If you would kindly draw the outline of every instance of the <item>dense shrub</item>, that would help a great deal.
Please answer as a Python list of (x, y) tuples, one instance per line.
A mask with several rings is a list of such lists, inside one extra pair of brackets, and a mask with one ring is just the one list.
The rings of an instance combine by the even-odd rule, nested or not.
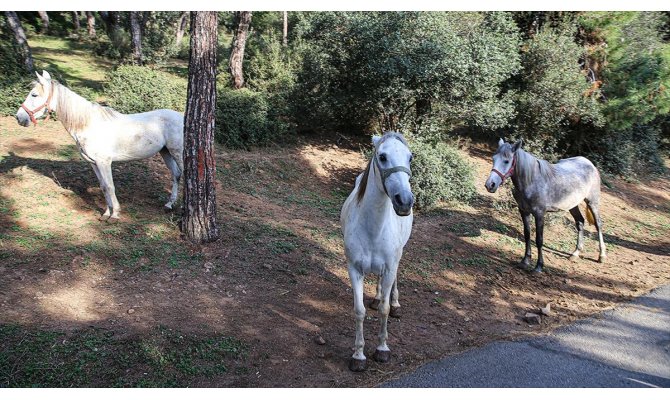
[(259, 92), (244, 88), (236, 90), (224, 87), (218, 90), (217, 97), (215, 135), (216, 140), (227, 147), (236, 148), (248, 148), (252, 146), (268, 145), (270, 142), (288, 129), (288, 124), (278, 119), (271, 108), (267, 98), (263, 92)]
[(429, 209), (440, 201), (452, 201), (467, 202), (475, 196), (473, 166), (466, 161), (457, 149), (444, 143), (433, 144), (415, 140), (411, 145), (413, 155), (411, 184), (415, 197), (415, 205), (417, 209), (422, 210)]
[(122, 113), (135, 113), (148, 111), (156, 109), (165, 108), (183, 112), (186, 104), (187, 84), (186, 80), (167, 73), (154, 70), (148, 67), (124, 65), (119, 67), (108, 75), (104, 89), (104, 93), (110, 106)]
[(5, 21), (4, 15), (0, 14), (0, 115), (15, 115), (20, 105), (25, 99), (31, 87), (29, 83), (34, 80), (34, 76), (26, 71), (19, 52), (15, 45)]

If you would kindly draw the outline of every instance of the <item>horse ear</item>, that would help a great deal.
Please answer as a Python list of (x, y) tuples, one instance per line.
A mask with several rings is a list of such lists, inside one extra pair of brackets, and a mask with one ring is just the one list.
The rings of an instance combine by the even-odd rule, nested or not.
[(504, 144), (504, 140), (501, 138), (500, 137), (498, 144), (499, 147), (503, 145)]
[(47, 80), (51, 80), (51, 77), (49, 73), (45, 70), (43, 70), (43, 77)]
[(380, 142), (382, 138), (381, 136), (375, 135), (372, 138), (372, 142), (375, 147), (377, 147)]
[(522, 148), (523, 143), (523, 139), (519, 139), (512, 147), (512, 151), (515, 152), (519, 149)]
[(42, 76), (39, 73), (35, 72), (36, 75), (40, 84), (45, 87), (46, 87), (48, 83), (47, 79), (46, 79)]

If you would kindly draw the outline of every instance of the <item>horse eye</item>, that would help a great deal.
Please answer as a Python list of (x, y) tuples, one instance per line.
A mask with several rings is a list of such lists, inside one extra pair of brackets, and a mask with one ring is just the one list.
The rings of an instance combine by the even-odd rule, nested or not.
[(504, 163), (504, 164), (508, 164), (509, 162), (509, 160), (505, 160)]
[(380, 154), (379, 159), (382, 162), (386, 162), (387, 158), (385, 154)]
[(33, 97), (37, 97), (39, 95), (35, 93), (31, 93), (32, 98)]

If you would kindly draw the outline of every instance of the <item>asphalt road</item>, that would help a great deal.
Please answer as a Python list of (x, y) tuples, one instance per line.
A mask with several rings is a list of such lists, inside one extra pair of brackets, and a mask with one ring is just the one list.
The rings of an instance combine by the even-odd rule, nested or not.
[(656, 289), (632, 302), (601, 314), (558, 329), (543, 337), (510, 342), (498, 342), (424, 365), (412, 373), (385, 383), (381, 387), (470, 388), (511, 387), (551, 387), (555, 388), (578, 387), (618, 388), (623, 387), (670, 387), (670, 284)]

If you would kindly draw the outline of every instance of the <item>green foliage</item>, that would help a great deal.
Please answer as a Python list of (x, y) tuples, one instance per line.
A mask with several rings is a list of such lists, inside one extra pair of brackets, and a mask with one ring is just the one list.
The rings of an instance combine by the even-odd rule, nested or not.
[(589, 93), (590, 86), (579, 65), (579, 60), (584, 57), (584, 49), (574, 42), (572, 29), (564, 30), (545, 28), (526, 42), (521, 57), (522, 69), (516, 102), (517, 114), (516, 122), (517, 134), (526, 140), (527, 148), (537, 155), (551, 158), (554, 154), (562, 154), (558, 143), (579, 126), (589, 125), (602, 126), (602, 119), (596, 99), (598, 92)]
[(215, 135), (215, 139), (227, 147), (236, 148), (248, 148), (252, 146), (268, 145), (273, 140), (288, 129), (288, 124), (279, 120), (270, 105), (265, 93), (244, 88), (236, 90), (225, 87), (218, 90), (217, 97)]
[(19, 52), (14, 43), (15, 42), (7, 26), (4, 15), (0, 15), (0, 115), (15, 115), (22, 102), (24, 101), (31, 87), (30, 84), (34, 76), (26, 72), (24, 65)]
[(104, 89), (104, 93), (110, 106), (122, 113), (135, 113), (164, 108), (172, 109), (184, 113), (186, 102), (187, 80), (170, 74), (152, 69), (148, 67), (138, 66), (122, 65), (108, 75)]
[[(512, 19), (506, 13), (368, 12), (342, 13), (320, 12), (304, 14), (296, 27), (303, 60), (294, 97), (294, 115), (302, 126), (314, 129), (351, 129), (363, 131), (369, 128), (394, 129), (400, 125), (411, 126), (415, 119), (434, 114), (446, 125), (470, 124), (490, 128), (503, 127), (512, 115), (512, 102), (501, 92), (501, 84), (518, 69), (518, 35)], [(414, 112), (418, 104), (424, 107)]]
[(411, 146), (414, 157), (412, 164), (412, 176), (411, 180), (412, 188), (415, 198), (416, 209), (423, 210), (429, 209), (439, 201), (453, 201), (466, 202), (475, 197), (473, 166), (466, 161), (457, 149), (444, 143), (433, 144), (420, 141), (414, 141)]

